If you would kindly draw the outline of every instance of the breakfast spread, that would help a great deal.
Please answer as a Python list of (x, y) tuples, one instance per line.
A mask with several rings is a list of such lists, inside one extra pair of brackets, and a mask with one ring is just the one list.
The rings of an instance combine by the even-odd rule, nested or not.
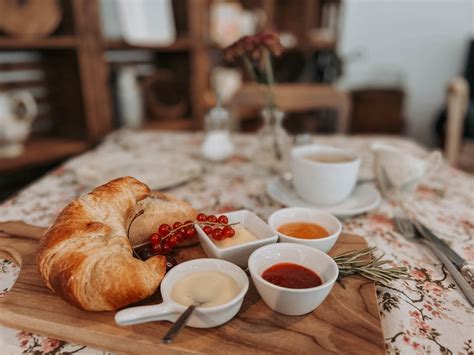
[(286, 235), (291, 237), (305, 239), (311, 239), (324, 238), (329, 236), (330, 234), (325, 228), (320, 225), (315, 223), (303, 222), (293, 222), (284, 224), (278, 228), (278, 232)]
[(278, 263), (266, 269), (262, 274), (263, 279), (275, 285), (288, 288), (299, 289), (309, 288), (319, 286), (322, 284), (321, 278), (313, 271), (301, 265), (292, 263)]
[(212, 307), (221, 305), (226, 303), (233, 299), (238, 294), (240, 290), (239, 286), (233, 278), (221, 272), (215, 271), (207, 272), (195, 272), (179, 280), (174, 284), (171, 295), (174, 301), (185, 306), (196, 304), (200, 307)]
[(166, 272), (166, 257), (157, 256), (144, 261), (134, 258), (132, 254), (132, 248), (126, 234), (127, 221), (131, 218), (138, 202), (149, 196), (150, 190), (146, 185), (131, 177), (124, 177), (113, 180), (89, 193), (74, 200), (66, 206), (43, 236), (37, 258), (38, 269), (46, 285), (65, 300), (75, 306), (85, 310), (94, 311), (114, 310), (146, 298), (155, 292)]
[(233, 237), (221, 239), (222, 240), (217, 240), (213, 239), (214, 244), (220, 248), (228, 248), (234, 246), (239, 245), (257, 240), (257, 237), (250, 232), (246, 229), (237, 225), (234, 229), (235, 230), (235, 234)]
[[(87, 311), (106, 311), (115, 310), (150, 297), (161, 286), (163, 305), (173, 304), (177, 307), (194, 305), (202, 309), (223, 305), (233, 312), (224, 312), (210, 322), (196, 317), (190, 319), (195, 327), (209, 327), (223, 324), (232, 318), (239, 310), (248, 287), (248, 279), (242, 269), (248, 267), (257, 290), (268, 306), (278, 312), (290, 315), (300, 315), (315, 309), (329, 293), (337, 277), (338, 266), (333, 259), (325, 254), (335, 242), (341, 229), (339, 221), (331, 215), (309, 209), (286, 209), (276, 212), (270, 217), (268, 225), (252, 212), (244, 210), (218, 215), (199, 213), (188, 203), (170, 195), (152, 191), (145, 185), (131, 176), (113, 180), (74, 200), (66, 206), (43, 237), (37, 258), (38, 269), (47, 286), (70, 304)], [(161, 316), (165, 306), (155, 305), (128, 308), (117, 313), (116, 322), (122, 326), (161, 319), (175, 320), (174, 316)], [(176, 247), (193, 247), (199, 241), (208, 258), (194, 260), (196, 268), (189, 269), (189, 260)], [(316, 290), (314, 299), (297, 305), (275, 301), (280, 297), (292, 297), (278, 292), (312, 292)], [(310, 262), (311, 268), (299, 264), (303, 252), (319, 258)], [(285, 242), (285, 236), (297, 243), (326, 243), (322, 245), (274, 244), (279, 240)], [(258, 254), (275, 248), (281, 261)], [(324, 270), (326, 292), (314, 287), (324, 284), (318, 272)], [(255, 275), (256, 258), (267, 264)], [(278, 290), (268, 290), (268, 283), (279, 286)], [(179, 266), (175, 257), (181, 255)], [(185, 273), (174, 272), (181, 268)], [(166, 271), (172, 268), (170, 272), (165, 278)], [(293, 255), (296, 247), (299, 251)], [(260, 283), (267, 281), (267, 286)]]

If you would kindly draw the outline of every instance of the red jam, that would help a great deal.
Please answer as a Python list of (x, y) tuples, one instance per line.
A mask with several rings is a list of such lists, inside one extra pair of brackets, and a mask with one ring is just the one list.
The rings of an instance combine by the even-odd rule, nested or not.
[(265, 270), (262, 274), (263, 279), (275, 285), (288, 288), (299, 289), (310, 288), (318, 286), (322, 284), (321, 278), (313, 271), (303, 266), (292, 263), (278, 263)]

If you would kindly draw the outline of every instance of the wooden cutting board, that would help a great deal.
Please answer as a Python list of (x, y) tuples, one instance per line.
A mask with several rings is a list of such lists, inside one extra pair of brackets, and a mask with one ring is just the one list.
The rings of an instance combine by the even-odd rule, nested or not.
[[(12, 289), (0, 302), (0, 323), (7, 326), (110, 351), (140, 354), (173, 353), (233, 353), (237, 352), (286, 353), (334, 353), (385, 354), (384, 341), (378, 309), (374, 283), (358, 277), (344, 279), (344, 288), (336, 284), (327, 299), (312, 313), (301, 316), (285, 316), (272, 311), (263, 303), (252, 283), (237, 316), (225, 325), (210, 329), (185, 328), (172, 345), (165, 345), (159, 342), (172, 323), (164, 321), (125, 327), (115, 325), (113, 312), (87, 312), (74, 308), (50, 291), (43, 282), (36, 268), (35, 256), (38, 243), (34, 239), (0, 236), (0, 248), (21, 265), (20, 275)], [(366, 247), (366, 241), (361, 237), (343, 233), (330, 254), (335, 254), (354, 249), (358, 250)], [(179, 261), (205, 256), (200, 246), (180, 250), (176, 257)], [(143, 304), (160, 302), (160, 295), (158, 291), (152, 298)]]

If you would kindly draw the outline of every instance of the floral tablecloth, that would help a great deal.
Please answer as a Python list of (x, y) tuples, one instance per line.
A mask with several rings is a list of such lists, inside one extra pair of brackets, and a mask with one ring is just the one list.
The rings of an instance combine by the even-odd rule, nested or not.
[[(378, 208), (368, 213), (344, 220), (344, 230), (364, 236), (370, 245), (376, 246), (396, 263), (406, 265), (410, 271), (411, 279), (396, 282), (386, 287), (377, 285), (377, 294), (387, 352), (392, 353), (419, 353), (474, 354), (474, 311), (440, 262), (425, 247), (405, 240), (394, 228), (392, 219), (395, 206), (384, 200)], [(200, 211), (217, 213), (244, 208), (252, 210), (264, 218), (281, 206), (272, 201), (265, 192), (267, 182), (274, 172), (262, 165), (258, 139), (251, 135), (235, 135), (236, 153), (228, 162), (219, 164), (202, 161), (205, 173), (200, 177), (169, 192), (189, 201)], [(474, 177), (444, 165), (433, 173), (427, 176), (407, 203), (412, 213), (434, 230), (460, 254), (470, 262), (474, 262)], [(21, 220), (34, 225), (48, 226), (59, 211), (73, 198), (86, 192), (89, 188), (78, 182), (74, 171), (87, 162), (87, 157), (77, 157), (33, 184), (0, 206), (0, 221)], [(199, 146), (202, 140), (202, 133), (178, 133), (138, 132), (123, 130), (108, 136), (102, 144), (87, 156), (103, 156), (106, 162), (109, 152), (138, 152), (144, 155), (158, 155), (162, 152), (178, 152), (199, 159)], [(102, 351), (0, 326), (0, 354), (15, 354), (24, 352), (98, 354)], [(425, 154), (424, 149), (409, 140), (391, 137), (374, 137), (314, 136), (314, 142), (349, 148), (360, 154), (362, 158), (360, 179), (373, 179), (370, 146), (374, 140), (388, 142), (416, 155)], [(9, 261), (0, 259), (0, 297), (5, 297), (19, 272), (18, 268)]]

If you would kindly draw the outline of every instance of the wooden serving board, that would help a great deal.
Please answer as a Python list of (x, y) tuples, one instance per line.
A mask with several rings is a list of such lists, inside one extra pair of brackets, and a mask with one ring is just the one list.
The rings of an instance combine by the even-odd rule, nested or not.
[[(74, 308), (57, 296), (46, 287), (37, 271), (35, 258), (38, 241), (26, 238), (0, 236), (0, 248), (21, 265), (20, 275), (12, 289), (0, 302), (0, 323), (10, 327), (25, 330), (55, 338), (116, 352), (143, 354), (168, 353), (233, 353), (237, 352), (286, 353), (336, 353), (385, 354), (384, 342), (378, 309), (374, 283), (359, 277), (344, 278), (344, 289), (340, 284), (336, 284), (327, 299), (312, 313), (301, 316), (285, 316), (272, 311), (262, 301), (252, 283), (237, 316), (225, 325), (209, 329), (185, 328), (171, 345), (161, 344), (161, 338), (172, 324), (164, 321), (125, 327), (117, 326), (114, 321), (114, 312), (87, 312)], [(330, 254), (335, 254), (354, 249), (358, 250), (366, 247), (366, 241), (360, 236), (342, 234)], [(175, 257), (179, 260), (186, 260), (205, 256), (200, 246), (180, 249)], [(157, 303), (160, 299), (159, 291), (145, 303)]]

